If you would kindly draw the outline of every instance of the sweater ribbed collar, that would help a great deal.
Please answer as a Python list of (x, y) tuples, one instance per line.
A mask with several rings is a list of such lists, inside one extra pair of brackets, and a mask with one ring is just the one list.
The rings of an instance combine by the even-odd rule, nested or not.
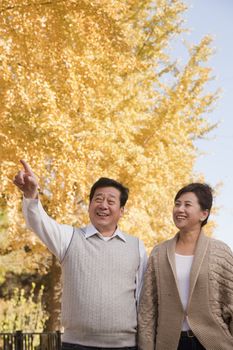
[[(87, 239), (96, 234), (102, 239), (103, 236), (101, 234), (94, 226), (94, 225), (90, 223), (90, 224), (85, 227), (84, 228), (83, 230), (85, 238)], [(126, 239), (123, 232), (117, 227), (114, 233), (111, 237), (111, 238), (115, 237), (119, 237), (122, 241), (126, 242)]]

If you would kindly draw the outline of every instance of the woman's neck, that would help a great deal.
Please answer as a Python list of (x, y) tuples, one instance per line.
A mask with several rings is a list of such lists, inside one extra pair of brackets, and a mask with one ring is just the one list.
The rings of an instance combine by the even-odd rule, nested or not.
[(175, 248), (176, 253), (183, 255), (194, 255), (195, 250), (198, 239), (200, 234), (200, 230), (192, 230), (194, 231), (190, 231), (186, 232), (180, 231), (176, 245), (176, 250)]

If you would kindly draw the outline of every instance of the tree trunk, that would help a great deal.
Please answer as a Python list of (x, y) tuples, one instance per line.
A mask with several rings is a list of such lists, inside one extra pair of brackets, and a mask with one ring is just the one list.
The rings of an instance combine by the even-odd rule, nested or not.
[(46, 322), (45, 327), (45, 331), (53, 331), (60, 330), (61, 326), (61, 319), (60, 315), (61, 309), (61, 269), (59, 264), (55, 256), (52, 256), (52, 260), (49, 272), (45, 277), (45, 290), (44, 297), (46, 309), (47, 313), (48, 311), (49, 318)]

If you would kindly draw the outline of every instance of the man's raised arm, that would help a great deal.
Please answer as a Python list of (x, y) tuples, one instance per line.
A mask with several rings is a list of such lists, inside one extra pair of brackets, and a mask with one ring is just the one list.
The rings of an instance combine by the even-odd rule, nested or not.
[(36, 176), (26, 161), (20, 160), (21, 164), (23, 165), (23, 169), (18, 172), (13, 181), (16, 186), (22, 191), (24, 195), (23, 202), (23, 212), (26, 223), (28, 228), (35, 232), (53, 254), (61, 261), (62, 261), (64, 257), (71, 240), (73, 232), (73, 227), (70, 225), (59, 224), (54, 220), (45, 212), (39, 199), (38, 191), (39, 185)]

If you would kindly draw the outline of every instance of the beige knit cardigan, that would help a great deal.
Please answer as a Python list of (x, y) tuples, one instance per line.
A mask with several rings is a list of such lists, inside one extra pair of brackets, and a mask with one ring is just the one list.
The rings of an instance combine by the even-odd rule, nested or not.
[(179, 294), (175, 263), (175, 248), (178, 234), (173, 238), (155, 247), (152, 252), (148, 262), (148, 266), (144, 282), (140, 303), (138, 319), (138, 342), (140, 350), (177, 350), (183, 321), (186, 314), (190, 326), (198, 339), (207, 350), (233, 350), (233, 255), (231, 250), (225, 243), (206, 236), (202, 232), (199, 237), (191, 270), (190, 279), (190, 287), (188, 305), (186, 311), (184, 311)]

